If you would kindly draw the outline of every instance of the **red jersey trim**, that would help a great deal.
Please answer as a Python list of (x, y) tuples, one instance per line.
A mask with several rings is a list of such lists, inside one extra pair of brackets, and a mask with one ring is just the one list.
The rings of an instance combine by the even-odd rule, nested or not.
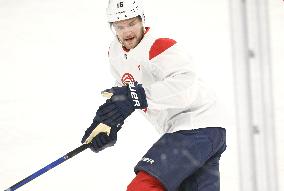
[(172, 39), (166, 38), (160, 38), (156, 40), (153, 44), (149, 52), (149, 60), (153, 59), (155, 57), (163, 52), (175, 44), (176, 44), (176, 41)]

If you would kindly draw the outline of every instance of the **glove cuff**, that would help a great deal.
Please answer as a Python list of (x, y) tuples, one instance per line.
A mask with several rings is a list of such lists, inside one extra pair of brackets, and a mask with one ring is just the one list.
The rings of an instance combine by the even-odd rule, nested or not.
[(144, 109), (148, 106), (147, 102), (146, 95), (144, 88), (143, 89), (142, 84), (138, 84), (138, 82), (129, 82), (127, 86), (129, 91), (128, 92), (128, 97), (132, 100), (133, 106), (135, 109)]

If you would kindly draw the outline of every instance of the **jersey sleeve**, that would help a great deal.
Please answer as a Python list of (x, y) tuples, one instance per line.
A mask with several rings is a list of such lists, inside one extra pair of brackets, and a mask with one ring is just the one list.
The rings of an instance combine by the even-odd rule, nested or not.
[(152, 46), (149, 56), (151, 63), (156, 70), (159, 80), (153, 83), (149, 86), (145, 88), (149, 109), (155, 109), (159, 110), (173, 108), (183, 108), (189, 106), (193, 104), (198, 94), (198, 88), (197, 81), (198, 79), (194, 70), (194, 68), (189, 58), (181, 47), (174, 41), (170, 39), (160, 39), (158, 43), (157, 40)]

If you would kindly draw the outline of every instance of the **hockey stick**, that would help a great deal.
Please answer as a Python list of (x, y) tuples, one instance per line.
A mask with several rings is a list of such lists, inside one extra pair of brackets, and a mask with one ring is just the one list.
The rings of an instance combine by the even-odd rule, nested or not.
[(51, 169), (59, 165), (64, 162), (88, 148), (89, 148), (89, 144), (93, 138), (101, 132), (106, 133), (109, 135), (110, 131), (110, 127), (106, 125), (101, 123), (95, 128), (84, 144), (68, 153), (62, 157), (53, 162), (49, 164), (43, 168), (37, 171), (31, 175), (20, 181), (4, 191), (13, 191), (17, 189), (36, 178), (41, 175), (45, 173)]
[(31, 181), (41, 175), (53, 168), (64, 162), (69, 159), (81, 152), (88, 148), (90, 146), (87, 144), (83, 144), (67, 154), (53, 162), (41, 169), (29, 176), (5, 190), (6, 191), (13, 191), (19, 188), (25, 184)]

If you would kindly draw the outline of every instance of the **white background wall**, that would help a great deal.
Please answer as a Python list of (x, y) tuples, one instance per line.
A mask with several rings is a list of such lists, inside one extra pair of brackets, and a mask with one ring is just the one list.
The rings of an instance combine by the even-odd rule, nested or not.
[(283, 73), (284, 71), (284, 57), (283, 53), (284, 47), (284, 25), (283, 21), (284, 17), (284, 1), (270, 0), (269, 3), (270, 28), (271, 36), (271, 54), (272, 58), (273, 80), (273, 87), (275, 115), (276, 134), (277, 154), (278, 165), (279, 189), (280, 191), (284, 191), (284, 184), (283, 180), (284, 174), (284, 151), (283, 147), (284, 143), (284, 131), (283, 127), (284, 121), (284, 103), (283, 99), (284, 95), (284, 91), (283, 87), (284, 77)]
[[(107, 51), (112, 35), (105, 20), (105, 9), (108, 1), (102, 2), (87, 0), (76, 1), (72, 0), (45, 0), (41, 1), (29, 0), (0, 0), (0, 159), (0, 191), (5, 189), (31, 174), (80, 145), (81, 138), (86, 128), (90, 125), (98, 106), (102, 104), (104, 99), (100, 97), (100, 91), (111, 86), (113, 81), (108, 69)], [(202, 0), (190, 2), (185, 0), (174, 1), (160, 0), (144, 0), (147, 23), (153, 28), (158, 28), (164, 37), (172, 37), (186, 46), (203, 79), (214, 87), (222, 103), (228, 131), (228, 149), (223, 155), (221, 162), (222, 190), (238, 191), (238, 171), (237, 150), (234, 111), (233, 75), (232, 68), (228, 2), (224, 0), (211, 1), (207, 0)], [(120, 132), (117, 144), (113, 147), (96, 154), (88, 150), (78, 155), (22, 187), (22, 191), (51, 190), (124, 190), (134, 176), (133, 168), (150, 146), (157, 140), (159, 136), (148, 122), (138, 113), (134, 113)], [(272, 43), (274, 71), (276, 114), (276, 119), (278, 130), (283, 122), (283, 91), (279, 90), (283, 76), (281, 72), (283, 60), (280, 50), (283, 50), (283, 37), (279, 34), (284, 34), (283, 27), (279, 27), (283, 13), (283, 4), (274, 2), (271, 6)], [(283, 153), (278, 146), (279, 172), (283, 176)], [(283, 139), (279, 130), (278, 143), (283, 145)]]

